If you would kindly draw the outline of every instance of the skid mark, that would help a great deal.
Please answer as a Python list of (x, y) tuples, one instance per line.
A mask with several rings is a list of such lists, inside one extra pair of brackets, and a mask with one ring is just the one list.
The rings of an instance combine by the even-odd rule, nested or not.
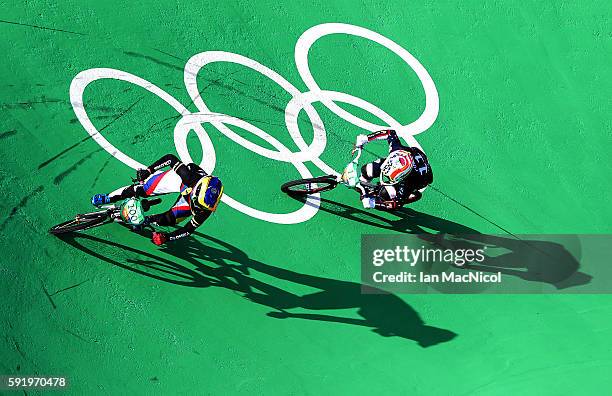
[(124, 54), (130, 56), (140, 58), (142, 58), (163, 66), (177, 70), (182, 72), (183, 71), (183, 67), (177, 66), (167, 62), (158, 59), (147, 55), (138, 53), (131, 51), (123, 51)]
[[(39, 164), (38, 169), (42, 169), (68, 152), (79, 146), (79, 145), (92, 138), (92, 135), (88, 135), (82, 139), (49, 159)], [(143, 99), (143, 95), (133, 103), (119, 114), (112, 120), (97, 132), (102, 132), (134, 108), (138, 102)]]
[(88, 279), (86, 280), (76, 284), (59, 290), (51, 294), (51, 296), (53, 296), (65, 291), (75, 288), (91, 280), (92, 279)]
[(14, 135), (18, 132), (15, 130), (8, 130), (10, 131), (1, 132), (0, 135), (0, 139), (3, 139)]
[(98, 181), (102, 173), (106, 168), (110, 162), (110, 160), (114, 158), (114, 157), (111, 156), (107, 158), (107, 159), (104, 163), (101, 168), (96, 175), (96, 176), (92, 182), (91, 186), (89, 187), (93, 188)]
[(38, 168), (39, 170), (43, 168), (66, 153), (75, 148), (84, 142), (91, 138), (91, 136), (87, 136), (71, 146), (65, 149), (59, 153), (47, 160), (39, 164)]
[(22, 358), (27, 359), (27, 358), (24, 352), (22, 351), (20, 346), (17, 340), (13, 338), (13, 342), (15, 349), (19, 354)]
[(31, 100), (22, 102), (8, 103), (4, 103), (0, 105), (0, 109), (4, 110), (19, 109), (30, 109), (37, 105), (45, 104), (46, 105), (51, 104), (55, 104), (65, 102), (64, 100), (55, 98), (47, 98), (43, 96), (40, 100)]
[(70, 34), (79, 35), (83, 36), (88, 34), (84, 33), (77, 32), (61, 29), (48, 27), (30, 24), (28, 24), (17, 22), (12, 21), (0, 20), (0, 23), (10, 24), (20, 26), (51, 31), (58, 32), (66, 33)]
[(53, 309), (57, 309), (57, 307), (51, 296), (47, 290), (43, 282), (41, 281), (43, 291), (46, 296), (51, 304), (53, 308)]
[(8, 217), (0, 225), (0, 232), (4, 229), (6, 225), (17, 213), (22, 207), (26, 206), (29, 200), (44, 190), (44, 187), (41, 185), (36, 188), (35, 190), (21, 198), (21, 199), (17, 205), (13, 207), (9, 213)]
[(63, 171), (54, 178), (53, 183), (56, 185), (60, 184), (63, 180), (66, 177), (71, 173), (73, 172), (84, 163), (88, 160), (95, 154), (103, 150), (102, 147), (91, 152), (72, 165), (68, 168)]
[(63, 329), (64, 331), (69, 334), (73, 336), (78, 339), (82, 340), (82, 341), (90, 343), (91, 341), (86, 339), (74, 332), (68, 329), (64, 328)]

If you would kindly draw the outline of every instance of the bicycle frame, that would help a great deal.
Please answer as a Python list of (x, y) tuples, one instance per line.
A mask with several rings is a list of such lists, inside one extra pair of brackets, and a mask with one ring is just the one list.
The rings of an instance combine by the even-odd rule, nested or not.
[(109, 204), (104, 204), (97, 207), (101, 209), (106, 210), (110, 219), (124, 223), (133, 226), (140, 226), (144, 221), (144, 209), (140, 202), (142, 198), (129, 198), (120, 202)]
[[(344, 169), (342, 174), (341, 174), (336, 177), (337, 182), (346, 186), (349, 188), (353, 188), (357, 185), (358, 181), (357, 170), (357, 166), (362, 153), (362, 148), (358, 147), (353, 151), (357, 153), (353, 160), (346, 165)], [(351, 176), (346, 175), (349, 173), (355, 173), (355, 175)], [(350, 177), (355, 178), (352, 183)]]

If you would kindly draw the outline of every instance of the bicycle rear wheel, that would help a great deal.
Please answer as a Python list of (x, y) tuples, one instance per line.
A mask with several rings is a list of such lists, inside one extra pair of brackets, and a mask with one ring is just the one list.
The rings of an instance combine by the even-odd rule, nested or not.
[(281, 191), (290, 195), (304, 195), (313, 194), (325, 191), (331, 190), (337, 186), (338, 182), (335, 176), (330, 175), (320, 177), (294, 180), (286, 183), (281, 186)]
[(73, 219), (53, 226), (49, 231), (50, 233), (55, 235), (79, 231), (94, 227), (103, 224), (109, 217), (108, 211), (100, 211), (91, 213), (78, 215)]

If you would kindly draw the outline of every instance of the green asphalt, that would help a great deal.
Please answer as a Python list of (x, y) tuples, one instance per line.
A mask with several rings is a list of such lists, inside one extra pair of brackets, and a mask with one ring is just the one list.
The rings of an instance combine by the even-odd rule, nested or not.
[[(259, 394), (522, 395), (601, 394), (612, 385), (612, 295), (555, 295), (361, 294), (360, 245), (361, 234), (421, 232), (480, 232), (508, 236), (500, 227), (514, 234), (608, 234), (612, 232), (611, 181), (612, 7), (608, 1), (535, 2), (487, 1), (483, 2), (331, 1), (128, 2), (52, 1), (0, 2), (0, 149), (2, 161), (0, 168), (0, 375), (66, 375), (70, 382), (69, 394)], [(70, 105), (70, 83), (79, 72), (93, 68), (114, 68), (134, 74), (162, 88), (193, 112), (197, 111), (186, 90), (182, 71), (189, 57), (204, 51), (226, 51), (244, 55), (268, 67), (305, 92), (293, 58), (295, 41), (310, 27), (329, 21), (365, 27), (391, 39), (414, 55), (431, 75), (440, 96), (439, 116), (431, 127), (415, 137), (429, 156), (435, 175), (434, 189), (426, 190), (423, 199), (399, 214), (364, 212), (356, 194), (339, 188), (325, 195), (321, 210), (309, 221), (286, 226), (252, 218), (226, 204), (190, 238), (160, 249), (143, 236), (112, 223), (62, 240), (48, 234), (49, 227), (89, 209), (91, 195), (129, 184), (134, 172), (90, 139)], [(338, 34), (321, 38), (310, 50), (309, 65), (321, 88), (348, 93), (372, 103), (406, 125), (423, 112), (426, 97), (416, 75), (393, 52), (363, 38)], [(137, 161), (149, 164), (165, 153), (176, 153), (173, 131), (178, 119), (170, 106), (146, 90), (124, 81), (100, 80), (85, 89), (84, 104), (94, 124), (111, 143)], [(288, 135), (283, 111), (292, 96), (265, 76), (238, 64), (214, 63), (198, 76), (202, 96), (211, 110), (248, 120), (294, 151), (299, 150)], [(269, 213), (289, 213), (302, 205), (279, 191), (282, 182), (300, 177), (293, 164), (267, 159), (233, 142), (209, 124), (205, 127), (217, 152), (215, 173), (223, 180), (226, 193), (238, 201)], [(320, 158), (338, 171), (350, 160), (350, 146), (361, 130), (315, 102), (327, 132), (327, 146)], [(206, 155), (192, 133), (187, 144), (195, 161)], [(304, 111), (298, 121), (307, 143), (314, 134)], [(246, 139), (273, 150), (266, 142), (238, 128), (232, 128)], [(379, 121), (348, 104), (342, 108), (373, 122)], [(370, 146), (382, 155), (386, 144)], [(306, 164), (314, 175), (322, 172)]]

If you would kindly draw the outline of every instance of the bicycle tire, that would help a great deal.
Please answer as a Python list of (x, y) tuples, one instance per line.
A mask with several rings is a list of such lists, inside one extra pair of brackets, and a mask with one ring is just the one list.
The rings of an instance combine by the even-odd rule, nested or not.
[(49, 230), (50, 233), (55, 235), (79, 231), (91, 228), (102, 224), (109, 218), (108, 211), (99, 211), (101, 212), (96, 212), (75, 216), (75, 218), (61, 223), (54, 226)]
[(306, 195), (318, 193), (334, 189), (339, 183), (334, 175), (327, 175), (325, 176), (296, 180), (285, 183), (281, 186), (281, 191), (289, 195)]

